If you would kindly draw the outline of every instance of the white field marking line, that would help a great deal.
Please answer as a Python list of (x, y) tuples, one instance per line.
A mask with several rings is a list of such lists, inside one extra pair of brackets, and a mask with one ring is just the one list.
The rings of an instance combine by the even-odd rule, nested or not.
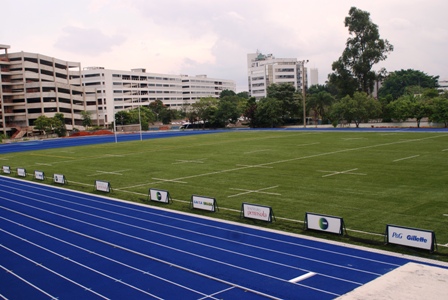
[(448, 214), (444, 214), (442, 215), (448, 217)]
[(171, 164), (175, 164), (190, 163), (196, 163), (200, 164), (205, 163), (202, 161), (206, 159), (205, 157), (204, 159), (198, 160), (175, 160), (177, 161)]
[(38, 162), (34, 164), (39, 165), (43, 165), (48, 166), (52, 166), (52, 164), (48, 163), (38, 163)]
[[(314, 154), (306, 156), (276, 161), (256, 165), (257, 167), (290, 162), (295, 161), (324, 156), (348, 152), (361, 150), (386, 146), (404, 143), (408, 143), (413, 142), (442, 137), (444, 136), (440, 135), (438, 136), (434, 136), (418, 139), (414, 139), (410, 140), (410, 139), (387, 143), (360, 147), (356, 148), (344, 149), (330, 152)], [(250, 167), (243, 167), (228, 169), (217, 171), (188, 176), (172, 179), (175, 180), (179, 180), (188, 179), (207, 176), (225, 173), (237, 171), (253, 167), (255, 166)], [(148, 183), (144, 183), (142, 184), (136, 185), (129, 187), (121, 188), (126, 189), (148, 185)]]
[(392, 161), (395, 162), (396, 162), (409, 159), (415, 158), (421, 156), (419, 155), (415, 155), (413, 156), (407, 157), (394, 160)]
[[(264, 247), (257, 246), (240, 242), (236, 242), (232, 240), (190, 230), (180, 227), (165, 224), (131, 216), (88, 205), (75, 204), (90, 209), (94, 209), (111, 213), (115, 215), (124, 216), (129, 218), (159, 225), (199, 235), (221, 240), (228, 241), (254, 248), (302, 259), (349, 270), (363, 273), (372, 274), (377, 276), (381, 274), (342, 265), (334, 263), (297, 255), (280, 251), (268, 249)], [(22, 196), (34, 201), (48, 204), (68, 210), (99, 218), (130, 227), (136, 228), (181, 240), (207, 247), (259, 260), (274, 264), (285, 266), (289, 268), (310, 272), (309, 270), (304, 269), (269, 260), (264, 259), (218, 247), (187, 239), (175, 235), (163, 233), (157, 230), (153, 230), (146, 227), (142, 227), (100, 216), (95, 214), (82, 211), (42, 200), (35, 199), (28, 196)], [(50, 213), (62, 216), (65, 218), (73, 219), (79, 222), (88, 224), (92, 226), (102, 228), (109, 231), (117, 232), (123, 235), (130, 236), (130, 235), (97, 225), (76, 219), (28, 204), (20, 203), (15, 200), (0, 197), (14, 203), (18, 203), (24, 206), (30, 207)], [(281, 240), (282, 243), (291, 244), (301, 247), (320, 250), (322, 251), (363, 260), (372, 261), (390, 265), (396, 265), (376, 260), (355, 256), (333, 251), (323, 250), (319, 248), (287, 242)], [(339, 278), (325, 274), (318, 274), (322, 276), (360, 285), (360, 283), (345, 279)], [(25, 214), (8, 208), (2, 207), (3, 208), (34, 219), (40, 220), (40, 219)], [(72, 202), (56, 197), (50, 196), (47, 198), (52, 198), (61, 202)], [(158, 243), (146, 240), (135, 236), (130, 237), (143, 240), (147, 242), (159, 245)], [(196, 224), (202, 223), (179, 219), (185, 222)], [(217, 226), (207, 226), (223, 230), (223, 229)], [(275, 239), (263, 237), (268, 240), (279, 241)], [(172, 219), (179, 220), (178, 218), (170, 217), (166, 217)], [(7, 192), (10, 195), (15, 193)], [(33, 195), (38, 193), (30, 192)], [(83, 196), (78, 198), (86, 199)], [(88, 199), (88, 200), (95, 202), (97, 201)], [(245, 234), (253, 236), (253, 234)], [(42, 220), (42, 222), (49, 222)], [(240, 268), (247, 270), (241, 267), (237, 267)]]
[(354, 173), (351, 171), (355, 171), (359, 169), (357, 168), (353, 169), (352, 169), (344, 171), (320, 171), (323, 172), (333, 172), (330, 174), (324, 175), (321, 177), (327, 177), (341, 174), (358, 175), (367, 175), (363, 173)]
[(442, 152), (447, 151), (448, 151), (448, 149), (443, 149)]
[[(72, 229), (55, 224), (45, 220), (22, 213), (6, 207), (0, 206), (2, 208), (35, 220), (42, 222), (51, 226), (65, 230), (70, 232), (102, 243), (140, 256), (145, 257), (164, 264), (210, 279), (232, 286), (251, 291), (257, 294), (267, 296), (272, 299), (273, 297), (263, 293), (225, 280), (215, 277), (163, 260), (156, 257), (144, 254), (125, 247), (76, 231)], [(98, 228), (141, 241), (178, 252), (228, 266), (234, 268), (284, 282), (284, 279), (228, 263), (205, 256), (200, 255), (152, 241), (102, 226), (84, 221), (37, 207), (18, 202), (14, 200), (5, 198), (0, 196), (2, 198), (25, 206), (32, 207), (39, 210), (94, 227)], [(161, 234), (160, 232), (122, 222), (104, 217), (98, 216), (103, 219), (114, 222), (152, 232)], [(313, 287), (301, 284), (298, 285), (321, 292), (337, 296), (341, 296), (340, 295)], [(189, 239), (183, 239), (177, 236), (165, 234), (164, 235), (190, 242), (194, 242)], [(210, 247), (228, 251), (230, 250), (210, 246), (196, 241), (195, 243)], [(72, 209), (69, 210), (80, 212), (89, 215), (94, 216), (96, 215)], [(33, 199), (30, 197), (25, 197), (40, 202), (46, 202), (39, 200)], [(4, 230), (0, 228), (0, 232)]]
[(123, 169), (125, 170), (112, 171), (110, 172), (106, 171), (102, 171), (96, 170), (96, 173), (95, 174), (87, 175), (88, 177), (107, 174), (113, 175), (117, 175), (121, 176), (124, 175), (120, 172), (123, 172), (131, 170), (132, 169)]
[[(330, 250), (328, 250), (317, 247), (294, 243), (267, 237), (260, 237), (266, 240), (272, 241), (314, 250), (353, 258), (382, 264), (392, 266), (398, 267), (399, 265), (383, 261)], [(248, 246), (253, 248), (257, 248), (271, 252), (279, 253), (297, 258), (300, 258), (338, 267), (357, 271), (377, 275), (382, 275), (375, 273), (343, 266), (341, 266), (327, 262), (282, 252), (236, 241), (232, 240), (231, 242)], [(187, 220), (177, 217), (162, 215), (164, 218), (207, 227), (218, 230), (232, 232), (240, 234), (240, 231), (225, 229), (219, 226), (209, 225), (195, 221)], [(171, 228), (175, 228), (182, 231), (193, 232), (193, 231), (180, 227), (173, 226), (162, 223), (151, 221), (147, 218), (143, 219), (135, 217), (131, 217), (131, 219), (142, 220), (149, 223), (152, 223)], [(131, 216), (116, 212), (84, 204), (82, 205), (75, 201), (76, 205), (103, 211), (122, 216), (130, 217)], [(82, 194), (80, 195), (74, 195), (73, 197), (85, 200), (91, 202), (105, 204), (105, 203), (90, 197), (92, 196), (87, 197)], [(227, 239), (218, 237), (214, 235), (213, 236), (195, 231), (193, 233), (200, 235), (222, 240), (231, 241)], [(74, 203), (67, 200), (64, 200), (60, 197), (49, 197), (62, 202)], [(51, 190), (56, 194), (66, 195), (62, 192), (61, 192), (55, 188)], [(118, 207), (122, 208), (122, 205), (110, 203), (106, 203), (109, 206)], [(137, 207), (135, 209), (127, 207), (127, 210), (142, 212)], [(248, 233), (245, 233), (246, 235), (258, 238), (261, 236)], [(38, 186), (34, 189), (46, 191), (47, 189)], [(147, 214), (161, 216), (159, 214), (152, 212), (144, 212)], [(24, 204), (0, 196), (1, 198), (24, 205)], [(28, 192), (31, 194), (36, 194), (40, 195), (42, 193), (32, 192)], [(20, 183), (17, 183), (27, 187), (29, 185)], [(319, 274), (330, 278), (331, 276), (323, 274)], [(38, 201), (30, 197), (24, 196), (27, 198)], [(309, 271), (304, 269), (295, 268), (304, 271)], [(8, 192), (7, 193), (16, 195), (14, 193)], [(116, 200), (122, 203), (123, 200)], [(64, 205), (63, 208), (68, 209)], [(146, 227), (144, 230), (148, 230)]]
[(152, 182), (151, 184), (155, 184), (163, 182), (172, 182), (185, 184), (188, 182), (181, 181), (174, 179), (172, 180), (168, 179), (152, 178), (153, 180), (157, 180), (156, 182)]
[[(28, 281), (12, 271), (5, 268), (4, 266), (0, 265), (0, 268), (7, 272), (6, 273), (10, 274), (15, 277), (29, 285), (35, 289), (39, 291), (50, 298), (51, 299), (57, 299), (57, 297), (53, 296), (40, 288), (37, 286)], [(5, 299), (7, 298), (2, 298)], [(1, 297), (1, 293), (0, 295)]]
[(8, 158), (0, 158), (0, 160), (5, 160), (5, 161), (10, 159)]
[(137, 271), (149, 276), (185, 289), (201, 294), (197, 291), (190, 288), (182, 285), (178, 283), (159, 276), (150, 272), (146, 271), (130, 265), (123, 262), (98, 253), (70, 242), (53, 236), (49, 234), (35, 229), (16, 222), (12, 220), (1, 217), (1, 218), (7, 221), (34, 232), (47, 237), (68, 245), (72, 247), (112, 262), (130, 269), (134, 271)]
[(348, 141), (349, 140), (354, 140), (365, 139), (367, 138), (361, 137), (357, 138), (343, 138), (342, 140)]
[(256, 150), (248, 152), (244, 152), (243, 154), (251, 154), (260, 152), (271, 151), (271, 149), (264, 149), (262, 150)]
[[(0, 247), (32, 263), (36, 266), (40, 267), (47, 271), (72, 283), (104, 299), (108, 299), (108, 298), (77, 282), (53, 270), (21, 254), (1, 244), (0, 243)], [(28, 242), (28, 241), (24, 239), (19, 237), (21, 239), (26, 242)], [(2, 232), (3, 230), (4, 229), (0, 229)]]
[(235, 197), (251, 193), (255, 193), (272, 195), (276, 195), (280, 196), (282, 194), (277, 193), (265, 192), (262, 191), (269, 189), (277, 188), (279, 186), (271, 186), (273, 187), (268, 187), (256, 190), (251, 190), (235, 188), (229, 188), (232, 190), (243, 191), (245, 192), (233, 195), (228, 196), (228, 198), (233, 197)]
[(237, 164), (236, 166), (250, 167), (255, 168), (265, 168), (272, 169), (273, 167), (260, 166), (256, 165), (249, 165)]
[(126, 155), (112, 154), (107, 154), (103, 156), (100, 157), (123, 157)]
[[(102, 272), (70, 258), (56, 252), (43, 246), (30, 241), (22, 237), (16, 235), (7, 231), (0, 229), (0, 230), (7, 234), (25, 242), (35, 247), (43, 250), (57, 257), (59, 257), (83, 268), (98, 274), (102, 276), (124, 285), (130, 288), (138, 291), (149, 296), (154, 297), (158, 299), (163, 299), (156, 296), (129, 283), (127, 283), (117, 278)], [(107, 299), (106, 297), (99, 294), (95, 292), (97, 294)], [(18, 252), (12, 251), (16, 254)], [(61, 275), (64, 279), (66, 277)], [(11, 251), (8, 247), (7, 249)]]
[(297, 277), (290, 280), (289, 281), (289, 282), (294, 283), (296, 283), (300, 281), (304, 280), (313, 276), (317, 274), (313, 272), (308, 272), (310, 273), (307, 273), (303, 275)]

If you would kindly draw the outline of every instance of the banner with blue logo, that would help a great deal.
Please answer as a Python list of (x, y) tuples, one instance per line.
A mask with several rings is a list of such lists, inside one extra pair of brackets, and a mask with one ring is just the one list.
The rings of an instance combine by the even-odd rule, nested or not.
[(411, 247), (429, 250), (434, 252), (435, 238), (435, 234), (433, 231), (392, 225), (386, 225), (386, 235), (387, 243), (397, 244)]
[(151, 188), (150, 190), (149, 188), (149, 194), (148, 196), (149, 200), (157, 202), (168, 203), (170, 203), (172, 199), (171, 198), (169, 192), (165, 190), (155, 189)]
[(307, 212), (305, 216), (305, 229), (308, 230), (308, 229), (333, 233), (342, 235), (344, 230), (344, 224), (343, 219), (339, 217), (310, 213)]

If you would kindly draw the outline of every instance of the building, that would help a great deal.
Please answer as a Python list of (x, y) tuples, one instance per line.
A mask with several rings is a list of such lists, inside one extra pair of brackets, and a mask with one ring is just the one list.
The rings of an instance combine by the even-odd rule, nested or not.
[(121, 110), (136, 108), (143, 105), (147, 106), (155, 100), (161, 100), (166, 106), (176, 109), (187, 107), (203, 97), (218, 97), (223, 90), (231, 90), (235, 92), (236, 88), (234, 81), (221, 79), (209, 78), (205, 75), (194, 76), (147, 73), (145, 69), (134, 69), (127, 71), (108, 70), (101, 67), (92, 67), (81, 69), (80, 63), (66, 61), (44, 55), (24, 52), (8, 53), (9, 45), (0, 45), (0, 83), (0, 133), (13, 137), (20, 137), (34, 130), (34, 121), (41, 116), (54, 117), (56, 113), (63, 113), (67, 130), (83, 129), (83, 113), (88, 111), (95, 125), (106, 126), (113, 123), (115, 113)]
[(0, 129), (2, 134), (10, 136), (20, 137), (33, 130), (34, 122), (37, 118), (43, 115), (51, 118), (57, 113), (63, 113), (67, 130), (72, 130), (76, 128), (83, 128), (82, 123), (83, 118), (82, 112), (88, 110), (97, 111), (97, 102), (91, 94), (88, 101), (88, 91), (82, 85), (80, 76), (81, 72), (80, 63), (70, 62), (39, 54), (23, 52), (13, 53), (8, 53), (9, 45), (0, 45), (0, 50), (5, 53), (0, 53)]
[(251, 96), (259, 99), (267, 96), (267, 89), (270, 84), (277, 84), (288, 83), (293, 85), (296, 89), (300, 91), (307, 86), (307, 70), (303, 65), (308, 61), (299, 61), (295, 58), (276, 58), (271, 54), (265, 55), (259, 52), (255, 53), (247, 54), (248, 85), (250, 97)]
[(310, 68), (310, 86), (314, 85), (318, 85), (319, 84), (318, 75), (318, 69), (316, 68)]
[(124, 71), (105, 69), (102, 67), (89, 67), (83, 69), (81, 73), (83, 86), (95, 89), (98, 102), (98, 111), (96, 117), (101, 125), (111, 124), (113, 122), (115, 113), (121, 110), (137, 108), (140, 106), (147, 106), (152, 102), (159, 100), (172, 109), (181, 109), (187, 107), (201, 98), (206, 97), (211, 97), (218, 98), (220, 94), (223, 90), (229, 90), (236, 91), (236, 86), (234, 81), (229, 80), (209, 78), (205, 75), (192, 76), (182, 75), (173, 75), (154, 73), (147, 73), (144, 68), (133, 69), (129, 71)]

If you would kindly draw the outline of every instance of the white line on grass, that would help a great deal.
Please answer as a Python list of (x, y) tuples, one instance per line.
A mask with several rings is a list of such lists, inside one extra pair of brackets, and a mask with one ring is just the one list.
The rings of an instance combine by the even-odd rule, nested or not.
[(244, 152), (243, 154), (251, 154), (259, 152), (271, 151), (271, 149), (265, 149), (263, 150), (256, 150), (248, 152)]
[(444, 214), (442, 215), (448, 217), (448, 214)]
[(256, 165), (247, 165), (237, 164), (236, 166), (250, 167), (257, 168), (268, 168), (272, 169), (274, 167), (268, 167)]
[(245, 192), (233, 195), (228, 196), (230, 199), (230, 197), (234, 197), (243, 195), (251, 193), (256, 193), (274, 195), (282, 195), (278, 193), (263, 192), (264, 190), (276, 188), (279, 186), (271, 186), (273, 187), (268, 187), (256, 190), (249, 190), (245, 189), (231, 188), (232, 190), (243, 191)]
[(448, 149), (443, 149), (445, 150), (441, 150), (443, 151), (441, 152), (448, 151)]
[(153, 178), (151, 179), (156, 180), (158, 181), (154, 183), (167, 182), (183, 183), (184, 184), (188, 182), (181, 181), (174, 179), (173, 180), (167, 179)]
[(37, 165), (43, 165), (48, 166), (52, 166), (52, 164), (46, 163), (34, 163)]
[(319, 172), (330, 172), (331, 174), (324, 175), (321, 177), (327, 177), (341, 174), (358, 175), (367, 175), (363, 173), (354, 173), (351, 171), (355, 171), (359, 169), (357, 168), (354, 169), (352, 169), (344, 171), (322, 171), (322, 170)]
[[(418, 139), (410, 139), (387, 143), (366, 146), (354, 148), (345, 149), (329, 152), (320, 153), (311, 155), (282, 160), (265, 163), (257, 165), (257, 167), (285, 163), (307, 159), (314, 158), (336, 154), (367, 149), (398, 144), (414, 142), (422, 141), (424, 140), (442, 137), (441, 135), (439, 136), (434, 136)], [(174, 181), (194, 178), (207, 176), (237, 171), (254, 167), (255, 166), (246, 167), (248, 166), (240, 167), (199, 174), (182, 177), (171, 179)], [(142, 183), (142, 184), (126, 187), (121, 188), (121, 190), (148, 185), (150, 183)]]
[(419, 155), (415, 155), (413, 156), (407, 157), (394, 160), (392, 161), (395, 162), (396, 162), (404, 160), (410, 159), (421, 156)]
[(171, 164), (174, 164), (190, 163), (205, 163), (202, 161), (206, 159), (205, 157), (204, 159), (198, 160), (175, 160), (177, 161)]
[(101, 171), (97, 170), (95, 174), (87, 175), (88, 177), (101, 175), (105, 174), (116, 175), (122, 176), (123, 174), (121, 172), (129, 171), (131, 169), (125, 169), (123, 170), (113, 171), (109, 172), (105, 171)]

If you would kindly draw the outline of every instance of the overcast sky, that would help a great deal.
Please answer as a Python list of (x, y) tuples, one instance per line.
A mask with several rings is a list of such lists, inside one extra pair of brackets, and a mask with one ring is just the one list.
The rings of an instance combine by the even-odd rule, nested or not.
[(157, 0), (1, 0), (0, 44), (10, 45), (9, 53), (22, 51), (42, 54), (61, 59), (81, 63), (82, 67), (99, 66), (109, 69), (128, 70), (135, 68), (146, 68), (147, 72), (194, 75), (205, 74), (212, 78), (230, 79), (236, 82), (238, 92), (247, 90), (247, 54), (259, 51), (280, 58), (309, 59), (307, 67), (319, 69), (319, 83), (324, 84), (331, 69), (331, 64), (340, 57), (349, 34), (343, 22), (352, 6), (369, 12), (372, 22), (378, 25), (381, 38), (388, 40), (395, 48), (385, 61), (374, 67), (377, 71), (383, 66), (389, 71), (408, 69), (420, 70), (432, 76), (448, 79), (448, 0), (360, 0), (356, 1), (338, 0)]

